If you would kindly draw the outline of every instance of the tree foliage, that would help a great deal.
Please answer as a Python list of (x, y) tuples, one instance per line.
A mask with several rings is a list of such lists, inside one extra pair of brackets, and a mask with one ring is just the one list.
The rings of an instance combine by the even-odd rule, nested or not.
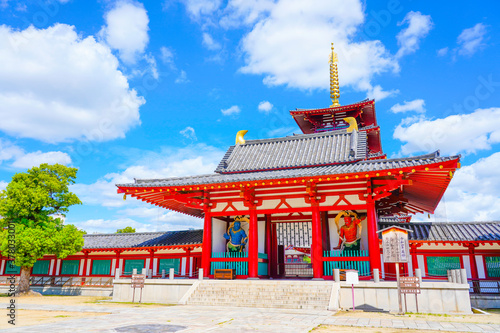
[(135, 228), (133, 228), (129, 226), (126, 227), (122, 229), (118, 229), (116, 233), (134, 233), (136, 232)]
[(27, 277), (29, 280), (29, 268), (33, 266), (35, 262), (46, 254), (53, 254), (62, 259), (81, 250), (83, 246), (83, 233), (72, 225), (64, 225), (62, 220), (69, 207), (81, 203), (78, 197), (73, 193), (69, 191), (69, 185), (74, 183), (76, 177), (77, 169), (57, 164), (53, 165), (43, 164), (38, 167), (33, 167), (26, 172), (15, 174), (6, 189), (0, 192), (0, 226), (2, 230), (0, 234), (0, 252), (14, 259), (14, 264), (22, 269), (20, 286), (23, 279), (23, 271), (28, 273)]

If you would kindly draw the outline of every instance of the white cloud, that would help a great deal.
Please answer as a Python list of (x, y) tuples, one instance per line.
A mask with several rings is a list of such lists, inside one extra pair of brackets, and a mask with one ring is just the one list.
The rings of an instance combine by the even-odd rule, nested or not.
[(197, 144), (183, 149), (162, 148), (160, 152), (138, 152), (133, 154), (139, 156), (133, 165), (118, 173), (110, 173), (91, 184), (86, 184), (78, 183), (71, 186), (71, 190), (76, 193), (85, 205), (94, 205), (108, 207), (136, 206), (144, 203), (134, 199), (129, 198), (125, 202), (117, 192), (115, 184), (134, 183), (134, 178), (143, 179), (157, 179), (213, 173), (224, 153), (224, 152), (212, 147), (201, 144)]
[(442, 57), (443, 56), (447, 55), (449, 50), (449, 48), (447, 47), (443, 47), (445, 48), (442, 48), (437, 51), (437, 55)]
[(209, 33), (204, 32), (202, 36), (203, 38), (203, 42), (202, 42), (205, 47), (210, 50), (217, 50), (221, 48), (221, 47), (220, 43), (216, 42)]
[(377, 86), (370, 87), (367, 92), (367, 97), (371, 99), (375, 99), (375, 100), (379, 101), (393, 95), (395, 95), (399, 93), (399, 89), (394, 89), (389, 91), (385, 91), (380, 85), (375, 85)]
[(63, 24), (59, 24), (45, 29), (37, 29), (32, 26), (22, 31), (16, 31), (6, 26), (0, 26), (0, 119), (0, 129), (12, 136), (32, 138), (52, 143), (84, 139), (98, 141), (122, 138), (131, 127), (140, 124), (139, 115), (139, 107), (145, 102), (142, 97), (138, 97), (136, 91), (129, 88), (127, 80), (118, 68), (118, 61), (107, 47), (96, 42), (93, 37), (82, 38), (75, 32), (74, 27)]
[(175, 83), (181, 84), (182, 83), (186, 83), (190, 82), (188, 78), (187, 77), (187, 73), (183, 70), (181, 70), (179, 76), (176, 78)]
[(467, 114), (452, 115), (447, 117), (433, 120), (422, 117), (412, 122), (406, 122), (403, 120), (396, 128), (394, 132), (393, 137), (407, 143), (401, 146), (401, 153), (404, 155), (412, 154), (418, 152), (429, 152), (440, 149), (443, 155), (452, 154), (456, 154), (460, 152), (470, 153), (474, 153), (481, 150), (487, 150), (491, 149), (493, 144), (500, 142), (500, 108), (491, 108), (487, 109), (477, 109), (473, 113)]
[(132, 64), (136, 62), (137, 56), (143, 54), (146, 47), (149, 41), (148, 30), (149, 19), (146, 10), (142, 4), (133, 2), (120, 1), (115, 4), (114, 8), (105, 14), (106, 26), (102, 28), (100, 34), (111, 48), (118, 50), (121, 59), (126, 63)]
[(223, 0), (183, 0), (187, 11), (190, 17), (194, 20), (200, 20), (201, 16), (210, 15), (219, 9), (219, 8)]
[(71, 164), (71, 159), (69, 155), (63, 152), (57, 151), (42, 153), (41, 151), (37, 151), (32, 153), (28, 153), (17, 158), (11, 165), (12, 167), (19, 168), (24, 168), (28, 169), (34, 166), (38, 166), (43, 163), (68, 165)]
[(268, 113), (272, 110), (273, 106), (269, 101), (261, 101), (258, 106), (258, 110), (261, 112)]
[(464, 29), (457, 39), (457, 43), (459, 44), (458, 51), (460, 55), (470, 56), (477, 52), (480, 48), (484, 46), (483, 42), (487, 31), (485, 24), (479, 23), (473, 27), (468, 29)]
[(275, 4), (275, 0), (230, 0), (224, 10), (224, 15), (220, 21), (221, 26), (225, 28), (235, 28), (244, 25), (250, 25), (261, 19), (272, 10)]
[(174, 60), (174, 55), (171, 49), (167, 47), (163, 46), (160, 49), (161, 55), (161, 59), (163, 63), (168, 65), (173, 69), (175, 69)]
[(252, 29), (241, 41), (241, 48), (244, 53), (246, 65), (240, 70), (245, 73), (265, 75), (264, 83), (271, 86), (282, 85), (304, 89), (326, 89), (329, 85), (328, 56), (328, 41), (334, 41), (340, 68), (339, 73), (341, 86), (352, 86), (357, 90), (371, 92), (375, 90), (370, 81), (374, 75), (389, 71), (395, 71), (399, 69), (397, 62), (388, 52), (380, 41), (371, 41), (353, 42), (356, 32), (364, 22), (363, 6), (359, 0), (335, 1), (328, 0), (318, 1), (313, 5), (306, 1), (298, 0), (285, 1), (281, 0), (275, 3), (265, 16), (259, 17)]
[(195, 129), (189, 126), (184, 129), (180, 131), (180, 135), (181, 134), (185, 137), (192, 140), (197, 141), (197, 139), (195, 131)]
[(235, 115), (240, 113), (241, 111), (241, 110), (238, 105), (234, 105), (227, 109), (221, 109), (221, 111), (224, 116)]
[(0, 191), (5, 190), (8, 184), (8, 183), (4, 181), (0, 181)]
[(432, 29), (433, 25), (430, 15), (423, 15), (419, 12), (410, 11), (405, 17), (402, 22), (398, 23), (398, 25), (408, 24), (408, 27), (404, 29), (396, 36), (398, 43), (399, 47), (400, 47), (396, 55), (397, 58), (416, 52), (418, 50), (421, 39), (425, 37), (429, 32)]
[(71, 157), (66, 153), (58, 151), (44, 152), (39, 151), (27, 153), (23, 149), (9, 141), (0, 139), (0, 165), (4, 161), (10, 161), (10, 167), (26, 169), (39, 165), (43, 163), (54, 164), (58, 163), (59, 164), (67, 165), (71, 164)]
[(407, 102), (405, 100), (403, 105), (399, 104), (399, 103), (393, 106), (392, 106), (390, 110), (394, 113), (402, 113), (406, 112), (413, 111), (420, 113), (425, 113), (425, 101), (421, 99), (418, 99)]
[(498, 173), (498, 167), (500, 164), (500, 153), (498, 152), (484, 158), (480, 159), (471, 165), (463, 167), (456, 172), (445, 194), (444, 199), (439, 205), (436, 211), (440, 211), (442, 218), (448, 221), (496, 221), (500, 220), (500, 196), (498, 190), (500, 187), (500, 173)]

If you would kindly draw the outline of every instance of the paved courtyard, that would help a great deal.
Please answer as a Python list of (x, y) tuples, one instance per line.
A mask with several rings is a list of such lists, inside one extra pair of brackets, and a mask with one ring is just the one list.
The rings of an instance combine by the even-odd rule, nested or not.
[(97, 308), (93, 306), (73, 306), (52, 304), (48, 305), (26, 304), (19, 309), (34, 310), (63, 311), (90, 312), (104, 312), (110, 314), (76, 319), (68, 319), (54, 323), (42, 324), (8, 329), (2, 331), (15, 332), (48, 332), (52, 333), (61, 332), (133, 332), (137, 333), (176, 332), (256, 332), (308, 332), (320, 324), (365, 327), (402, 328), (459, 332), (500, 332), (500, 324), (478, 324), (447, 322), (440, 322), (438, 317), (433, 321), (413, 319), (408, 317), (394, 317), (394, 319), (355, 318), (335, 316), (329, 311), (313, 311), (282, 309), (233, 308), (202, 306), (133, 307), (118, 307), (111, 304)]

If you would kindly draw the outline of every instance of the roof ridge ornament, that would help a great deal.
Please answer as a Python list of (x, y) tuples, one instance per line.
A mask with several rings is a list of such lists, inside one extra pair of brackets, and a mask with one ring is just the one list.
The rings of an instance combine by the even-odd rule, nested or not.
[(249, 131), (247, 130), (241, 130), (237, 132), (236, 137), (235, 144), (245, 144), (246, 141), (244, 139), (245, 134)]
[(339, 84), (337, 64), (338, 60), (337, 54), (334, 51), (333, 43), (331, 43), (331, 52), (329, 61), (330, 65), (330, 96), (332, 101), (332, 105), (329, 107), (336, 107), (340, 106), (339, 99), (340, 95), (339, 90)]

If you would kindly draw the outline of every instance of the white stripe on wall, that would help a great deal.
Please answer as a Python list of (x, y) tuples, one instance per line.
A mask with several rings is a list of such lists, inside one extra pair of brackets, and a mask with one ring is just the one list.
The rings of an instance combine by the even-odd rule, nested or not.
[(482, 255), (475, 255), (476, 266), (477, 268), (478, 274), (478, 278), (480, 279), (484, 279), (486, 276), (484, 268), (483, 257)]
[(84, 265), (85, 259), (81, 259), (80, 262), (79, 275), (82, 276), (83, 274), (84, 269)]
[(186, 274), (186, 257), (183, 257), (181, 260), (181, 275), (185, 276)]
[(424, 260), (424, 256), (422, 255), (417, 255), (417, 257), (418, 267), (420, 268), (422, 277), (424, 277), (426, 276), (426, 272), (427, 268), (426, 268)]
[(472, 278), (471, 272), (470, 259), (469, 255), (463, 255), (462, 258), (464, 269), (466, 269), (468, 279)]

